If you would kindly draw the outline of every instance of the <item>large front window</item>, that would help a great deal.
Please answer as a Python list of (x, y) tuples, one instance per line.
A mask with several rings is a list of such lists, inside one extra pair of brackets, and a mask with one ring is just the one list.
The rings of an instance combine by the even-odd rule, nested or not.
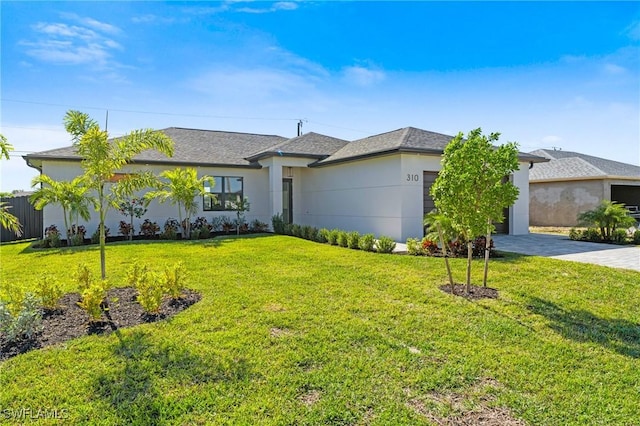
[(231, 203), (240, 201), (243, 197), (243, 177), (230, 177), (214, 176), (214, 186), (209, 185), (209, 183), (205, 183), (205, 192), (209, 193), (215, 197), (205, 196), (203, 198), (203, 209), (206, 211), (216, 211), (233, 210)]

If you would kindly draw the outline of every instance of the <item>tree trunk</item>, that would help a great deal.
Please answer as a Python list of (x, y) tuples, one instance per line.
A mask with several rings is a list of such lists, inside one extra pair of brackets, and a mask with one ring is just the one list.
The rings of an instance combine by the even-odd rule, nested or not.
[(488, 219), (487, 227), (487, 231), (485, 245), (485, 261), (484, 265), (483, 284), (484, 287), (487, 287), (487, 280), (489, 260), (490, 255), (491, 231), (490, 233), (491, 225), (491, 219)]
[(455, 287), (448, 259), (448, 255), (444, 237), (440, 223), (436, 223), (440, 241), (442, 247), (445, 263), (450, 284), (451, 290), (452, 295), (455, 295)]
[(133, 223), (133, 219), (134, 215), (133, 214), (133, 209), (132, 212), (130, 216), (130, 224), (129, 237), (129, 241), (132, 241), (134, 233)]
[(69, 246), (71, 245), (70, 236), (70, 231), (68, 223), (67, 214), (66, 210), (63, 206), (63, 215), (64, 219), (65, 231), (67, 242), (67, 246)]
[(467, 244), (467, 262), (466, 283), (466, 292), (467, 296), (470, 292), (471, 288), (471, 276), (472, 254), (472, 241), (468, 241)]

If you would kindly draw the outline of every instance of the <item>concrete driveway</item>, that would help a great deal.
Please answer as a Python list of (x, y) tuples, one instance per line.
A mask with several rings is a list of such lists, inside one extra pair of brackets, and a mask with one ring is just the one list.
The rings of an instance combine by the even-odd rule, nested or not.
[(640, 246), (622, 246), (607, 244), (573, 241), (562, 235), (531, 233), (527, 235), (497, 235), (493, 236), (495, 244), (497, 250), (522, 254), (548, 257), (557, 259), (588, 263), (618, 268), (640, 271)]

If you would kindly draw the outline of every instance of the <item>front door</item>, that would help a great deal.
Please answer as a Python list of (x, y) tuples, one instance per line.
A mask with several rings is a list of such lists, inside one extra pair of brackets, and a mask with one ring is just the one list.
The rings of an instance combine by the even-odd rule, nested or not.
[(282, 215), (285, 223), (293, 224), (293, 210), (292, 212), (293, 204), (292, 179), (283, 179), (282, 186), (282, 192), (283, 196), (282, 203)]

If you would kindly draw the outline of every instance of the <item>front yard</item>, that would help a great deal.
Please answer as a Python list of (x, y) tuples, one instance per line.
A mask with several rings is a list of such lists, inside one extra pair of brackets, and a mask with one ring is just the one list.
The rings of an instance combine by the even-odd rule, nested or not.
[[(194, 241), (167, 241), (116, 243), (107, 245), (107, 275), (114, 286), (125, 286), (125, 272), (135, 261), (153, 267), (184, 260), (189, 272), (188, 287), (201, 292), (202, 300), (169, 320), (123, 329), (108, 335), (91, 335), (0, 361), (0, 419), (6, 423), (39, 422), (51, 425), (45, 414), (73, 423), (112, 424), (407, 424), (429, 424), (488, 416), (507, 424), (581, 425), (590, 424), (640, 425), (640, 273), (542, 258), (511, 255), (491, 262), (488, 285), (499, 289), (499, 298), (471, 301), (442, 292), (438, 287), (447, 282), (443, 259), (368, 253), (310, 242), (292, 237), (271, 235)], [(69, 277), (78, 263), (86, 263), (99, 274), (99, 250), (93, 246), (33, 251), (27, 243), (0, 245), (0, 283), (32, 286), (34, 277), (46, 271), (65, 279), (68, 292), (77, 290)], [(463, 281), (466, 259), (451, 259), (458, 282)], [(481, 262), (474, 261), (474, 283), (481, 282)]]

